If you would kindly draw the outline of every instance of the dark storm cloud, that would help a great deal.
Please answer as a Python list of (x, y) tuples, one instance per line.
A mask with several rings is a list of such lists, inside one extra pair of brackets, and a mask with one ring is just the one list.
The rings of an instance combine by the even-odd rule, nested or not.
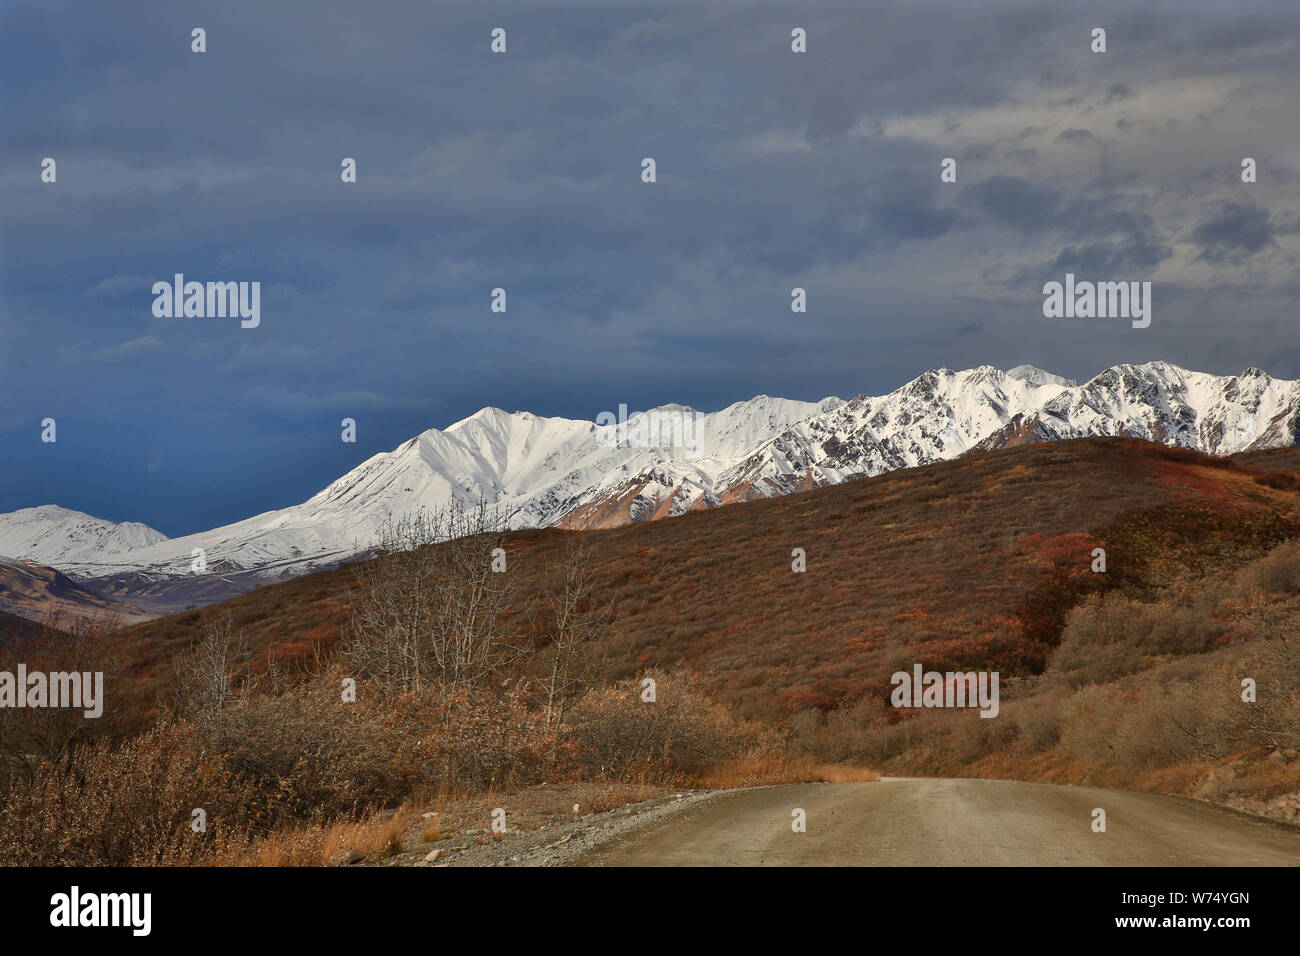
[(1193, 240), (1202, 247), (1200, 259), (1216, 263), (1242, 260), (1264, 249), (1273, 243), (1275, 232), (1267, 210), (1246, 203), (1228, 202), (1210, 218), (1198, 225), (1193, 232)]
[(1022, 177), (998, 175), (976, 184), (970, 192), (973, 203), (991, 222), (1013, 228), (1024, 233), (1032, 233), (1054, 228), (1062, 203), (1059, 193), (1050, 185), (1037, 185)]
[[(762, 392), (807, 399), (888, 390), (928, 367), (1031, 362), (1082, 379), (1111, 362), (1167, 357), (1214, 371), (1267, 363), (1288, 288), (1297, 183), (1292, 93), (1300, 12), (1287, 3), (1105, 3), (1082, 16), (1071, 5), (1018, 2), (906, 4), (650, 3), (533, 0), (497, 4), (348, 2), (106, 5), (85, 0), (0, 7), (0, 190), (0, 470), (0, 511), (50, 501), (181, 533), (301, 500), (368, 455), (490, 404), (572, 416), (675, 400), (710, 409)], [(1069, 269), (1099, 278), (1177, 277), (1148, 336), (1120, 341), (1040, 323), (1042, 277)], [(223, 320), (154, 319), (150, 286), (178, 271), (192, 279), (261, 281), (264, 321), (253, 331)], [(1255, 296), (1236, 296), (1233, 341), (1194, 310), (1248, 264)], [(1249, 187), (1235, 181), (1235, 162), (1253, 152), (1266, 175)], [(58, 447), (33, 442), (46, 414), (60, 419)], [(1110, 52), (1090, 54), (1089, 30), (1107, 24)], [(339, 419), (358, 418), (358, 446), (338, 442)], [(807, 287), (810, 313), (792, 316), (788, 291)], [(509, 53), (489, 53), (489, 30), (507, 27)], [(42, 157), (58, 159), (57, 185), (37, 181)], [(357, 158), (358, 183), (338, 181), (343, 156)], [(790, 53), (792, 27), (807, 29), (809, 53)], [(208, 53), (189, 52), (192, 27), (207, 29)], [(508, 312), (488, 312), (494, 287), (508, 289)], [(958, 182), (938, 181), (943, 158), (958, 159)], [(658, 183), (640, 183), (643, 157), (656, 158)], [(1269, 372), (1300, 375), (1294, 350)]]
[(1072, 128), (1063, 131), (1058, 135), (1057, 141), (1067, 143), (1083, 143), (1096, 140), (1089, 130), (1082, 128)]
[(1071, 271), (1082, 275), (1107, 277), (1145, 275), (1172, 255), (1171, 248), (1148, 235), (1139, 234), (1122, 240), (1103, 240), (1078, 246), (1070, 245), (1061, 250), (1054, 262), (1053, 272)]
[(1111, 85), (1107, 90), (1103, 101), (1103, 105), (1108, 105), (1130, 99), (1134, 98), (1136, 94), (1127, 84), (1121, 83)]

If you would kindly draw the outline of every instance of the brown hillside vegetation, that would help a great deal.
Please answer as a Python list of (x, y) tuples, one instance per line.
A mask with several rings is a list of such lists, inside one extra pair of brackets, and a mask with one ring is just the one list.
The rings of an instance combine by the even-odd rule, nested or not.
[[(1212, 569), (1240, 566), (1300, 532), (1300, 495), (1229, 461), (1134, 440), (1088, 439), (992, 452), (808, 492), (580, 536), (592, 547), (596, 591), (618, 609), (611, 641), (623, 677), (652, 666), (696, 669), (715, 693), (741, 717), (781, 718), (813, 706), (825, 711), (866, 696), (884, 696), (891, 672), (918, 660), (931, 669), (986, 668), (1024, 677), (1043, 671), (1070, 608), (1091, 592), (1117, 590), (1138, 599)], [(167, 657), (195, 641), (207, 621), (228, 614), (255, 651), (302, 664), (334, 645), (344, 628), (357, 568), (346, 567), (262, 589), (215, 606), (146, 623), (128, 631), (136, 673), (147, 681), (163, 674)], [(522, 594), (532, 594), (569, 532), (514, 532), (508, 541), (509, 573)], [(1092, 574), (1092, 550), (1106, 549), (1108, 573)], [(805, 549), (807, 572), (792, 572), (793, 549)]]
[[(482, 510), (405, 518), (384, 530), (380, 558), (273, 586), (206, 608), (104, 634), (47, 632), (26, 648), (2, 644), (7, 661), (106, 672), (109, 720), (85, 720), (76, 711), (11, 711), (0, 732), (0, 859), (11, 864), (317, 862), (348, 850), (381, 856), (406, 850), (417, 811), (459, 797), (516, 794), (560, 780), (625, 794), (681, 785), (735, 785), (887, 772), (993, 775), (1107, 784), (1203, 796), (1293, 819), (1300, 813), (1300, 497), (1286, 472), (1128, 440), (1091, 439), (1002, 450), (795, 495), (614, 530), (503, 532)], [(917, 664), (928, 670), (994, 670), (1001, 675), (1001, 713), (993, 720), (970, 710), (901, 710), (888, 706), (891, 673)], [(194, 806), (210, 820), (204, 835), (189, 828)], [(1258, 702), (1242, 702), (1242, 678), (1257, 682)], [(489, 568), (495, 547), (506, 549), (505, 574)], [(1092, 571), (1096, 548), (1105, 549), (1106, 573)], [(796, 548), (806, 554), (806, 572), (791, 570)]]
[(1148, 600), (1117, 592), (1091, 595), (1069, 612), (1061, 639), (1044, 673), (1005, 685), (997, 719), (983, 719), (973, 712), (933, 710), (893, 711), (872, 698), (824, 715), (807, 711), (790, 722), (803, 749), (822, 760), (864, 760), (887, 772), (951, 776), (998, 776), (1141, 789), (1194, 796), (1300, 823), (1300, 541), (1292, 540), (1239, 568), (1224, 568), (1199, 579), (1176, 581)]
[(42, 626), (38, 623), (0, 610), (0, 633), (6, 643), (21, 643), (36, 637), (42, 633)]
[(1300, 446), (1289, 447), (1240, 453), (1232, 456), (1232, 460), (1245, 467), (1263, 471), (1300, 472)]
[(55, 569), (29, 561), (15, 561), (0, 557), (0, 604), (14, 614), (33, 621), (44, 621), (55, 615), (67, 619), (79, 617), (111, 618), (125, 623), (147, 619), (149, 615), (136, 605), (114, 600), (79, 584)]

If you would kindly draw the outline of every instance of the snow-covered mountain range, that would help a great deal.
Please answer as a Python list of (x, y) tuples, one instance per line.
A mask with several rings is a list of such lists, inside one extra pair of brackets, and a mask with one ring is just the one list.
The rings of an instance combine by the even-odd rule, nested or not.
[(728, 503), (781, 494), (956, 457), (974, 449), (1091, 436), (1130, 436), (1222, 454), (1300, 444), (1300, 382), (1276, 380), (1254, 368), (1232, 377), (1190, 372), (1165, 362), (1114, 366), (1082, 385), (1027, 365), (1004, 371), (988, 366), (963, 371), (931, 370), (885, 396), (805, 402), (760, 396), (705, 415), (682, 406), (664, 406), (645, 415), (669, 422), (685, 420), (693, 443), (646, 444), (646, 418), (630, 417), (626, 429), (487, 407), (443, 430), (430, 429), (389, 452), (371, 457), (303, 503), (174, 540), (136, 523), (116, 524), (50, 505), (0, 515), (0, 555), (40, 562), (83, 582), (124, 576), (149, 582), (190, 575), (193, 550), (203, 548), (209, 572), (257, 583), (338, 563), (367, 549), (384, 519), (420, 509), (488, 499), (517, 527), (595, 528), (671, 516)]
[(0, 555), (34, 561), (46, 566), (59, 568), (88, 561), (103, 560), (168, 540), (167, 536), (143, 524), (132, 522), (115, 523), (80, 512), (52, 505), (22, 509), (0, 516)]

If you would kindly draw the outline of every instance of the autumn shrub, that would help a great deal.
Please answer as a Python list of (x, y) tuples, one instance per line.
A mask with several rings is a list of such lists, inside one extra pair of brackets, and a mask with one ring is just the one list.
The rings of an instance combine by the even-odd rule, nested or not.
[(1174, 607), (1167, 605), (1157, 605), (1147, 609), (1143, 622), (1145, 632), (1141, 638), (1142, 644), (1156, 653), (1175, 655), (1203, 654), (1221, 643), (1227, 629), (1225, 625), (1210, 618), (1206, 606)]
[(553, 769), (557, 763), (566, 766), (574, 745), (554, 727), (547, 724), (543, 712), (526, 707), (527, 688), (517, 687), (500, 693), (465, 689), (452, 698), (449, 715), (431, 728), (424, 740), (423, 760), (427, 760), (435, 782), (441, 789), (465, 792), (493, 789), (508, 789), (540, 782), (555, 774)]
[(1139, 671), (1148, 657), (1155, 655), (1185, 655), (1205, 653), (1224, 642), (1228, 626), (1213, 618), (1211, 606), (1205, 603), (1188, 606), (1175, 606), (1165, 603), (1144, 603), (1121, 594), (1090, 595), (1068, 614), (1058, 647), (1052, 655), (1046, 672), (1050, 681), (1074, 687), (1108, 683)]
[(1060, 742), (1063, 726), (1062, 701), (1064, 693), (1045, 692), (1007, 706), (1004, 711), (1006, 718), (1012, 722), (1016, 729), (1016, 751), (1023, 755), (1039, 754), (1052, 749)]
[(945, 733), (943, 751), (946, 758), (951, 761), (949, 772), (955, 772), (961, 767), (975, 762), (991, 754), (1002, 753), (1011, 749), (1017, 737), (1018, 725), (1001, 714), (993, 718), (985, 718), (976, 710), (957, 709), (936, 712), (931, 719), (931, 723), (940, 723)]
[(1118, 685), (1085, 688), (1064, 702), (1060, 750), (1080, 760), (1130, 769), (1152, 769), (1201, 760), (1211, 760), (1248, 748), (1240, 723), (1247, 713), (1235, 705), (1240, 703), (1226, 661), (1206, 658), (1193, 667), (1171, 665), (1147, 670), (1141, 677)]
[(1062, 683), (1073, 688), (1108, 683), (1140, 669), (1145, 655), (1131, 632), (1135, 602), (1120, 595), (1094, 595), (1070, 612), (1058, 646), (1049, 661), (1045, 673), (1048, 683)]
[[(43, 763), (28, 780), (11, 780), (0, 816), (0, 859), (11, 864), (106, 865), (184, 863), (218, 851), (237, 856), (273, 830), (359, 819), (378, 808), (395, 807), (413, 793), (439, 788), (464, 791), (535, 782), (557, 754), (555, 735), (521, 705), (518, 694), (463, 694), (452, 699), (450, 710), (436, 688), (398, 694), (359, 684), (355, 700), (343, 701), (338, 673), (326, 672), (280, 695), (260, 694), (235, 699), (216, 720), (210, 714), (202, 723), (167, 718), (145, 733), (120, 743), (105, 741), (76, 749), (65, 761)], [(191, 831), (191, 813), (202, 808), (207, 831), (202, 839)]]
[(1243, 569), (1242, 576), (1246, 584), (1265, 591), (1289, 595), (1300, 594), (1300, 541), (1289, 541), (1275, 548), (1262, 558)]
[[(1281, 635), (1253, 645), (1224, 677), (1225, 691), (1231, 694), (1232, 708), (1238, 716), (1237, 724), (1242, 740), (1250, 745), (1273, 751), (1300, 752), (1300, 637)], [(1252, 704), (1241, 701), (1242, 683), (1247, 677), (1254, 683), (1255, 700)]]
[(45, 765), (29, 785), (10, 787), (0, 814), (0, 858), (8, 865), (151, 865), (190, 862), (200, 854), (202, 838), (191, 829), (194, 809), (201, 809), (214, 828), (230, 827), (230, 819), (240, 817), (243, 803), (254, 796), (245, 782), (229, 770), (217, 754), (197, 750), (192, 727), (180, 723), (157, 727), (118, 746), (103, 740), (80, 750), (73, 761)]
[[(740, 723), (703, 691), (701, 679), (694, 674), (651, 671), (636, 679), (623, 681), (591, 693), (574, 708), (569, 733), (575, 745), (575, 760), (587, 777), (625, 780), (634, 774), (667, 782), (698, 773), (741, 755), (761, 742), (758, 732)], [(654, 680), (654, 701), (643, 700), (645, 678)]]
[(386, 695), (380, 689), (362, 685), (354, 702), (343, 702), (338, 675), (329, 672), (281, 695), (255, 695), (230, 707), (217, 729), (205, 734), (202, 743), (220, 753), (227, 767), (254, 785), (255, 795), (246, 809), (249, 825), (274, 825), (288, 819), (310, 819), (317, 815), (351, 814), (370, 806), (392, 806), (430, 776), (421, 746), (421, 729), (432, 726), (436, 713), (430, 702), (415, 695)]
[(834, 763), (884, 763), (905, 753), (911, 742), (911, 719), (900, 719), (882, 699), (872, 695), (824, 714), (815, 708), (796, 714), (786, 721), (784, 727), (796, 752), (812, 756), (819, 760)]
[[(164, 716), (153, 729), (122, 742), (102, 741), (74, 749), (65, 760), (41, 763), (30, 779), (12, 779), (0, 811), (0, 859), (14, 865), (156, 865), (219, 861), (313, 863), (343, 834), (372, 831), (369, 821), (378, 809), (398, 807), (417, 794), (509, 791), (550, 779), (583, 777), (594, 780), (679, 782), (743, 758), (759, 761), (779, 750), (779, 737), (742, 725), (704, 693), (695, 675), (655, 673), (657, 700), (644, 703), (640, 681), (629, 681), (591, 693), (574, 708), (567, 724), (548, 723), (543, 712), (527, 705), (531, 690), (526, 686), (462, 688), (454, 694), (432, 685), (400, 692), (362, 681), (345, 701), (340, 671), (327, 670), (283, 692), (237, 695), (199, 721)], [(204, 833), (191, 830), (194, 810), (202, 810)]]
[(1165, 686), (1150, 680), (1142, 682), (1140, 688), (1107, 723), (1112, 727), (1114, 760), (1120, 766), (1134, 768), (1158, 768), (1221, 756), (1224, 749), (1221, 739), (1214, 732), (1223, 726), (1215, 719), (1215, 708), (1209, 707), (1204, 682), (1184, 682)]

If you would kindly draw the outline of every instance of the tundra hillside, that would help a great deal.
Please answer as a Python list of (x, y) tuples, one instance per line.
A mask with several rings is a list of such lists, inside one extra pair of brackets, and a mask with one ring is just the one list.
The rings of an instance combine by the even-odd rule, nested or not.
[[(895, 773), (998, 776), (1098, 784), (1194, 795), (1294, 820), (1300, 800), (1300, 675), (1293, 636), (1300, 609), (1300, 480), (1285, 455), (1239, 462), (1125, 439), (1088, 439), (999, 450), (781, 498), (600, 532), (502, 532), (486, 510), (409, 516), (386, 528), (380, 558), (255, 591), (219, 605), (138, 625), (88, 643), (51, 630), (25, 655), (110, 655), (112, 716), (45, 734), (8, 724), (0, 853), (13, 862), (322, 862), (349, 841), (401, 842), (393, 821), (454, 795), (506, 793), (557, 780), (600, 782), (616, 789), (822, 778), (849, 764)], [(934, 670), (996, 670), (1002, 675), (1001, 713), (901, 711), (888, 706), (891, 673), (919, 664)], [(208, 832), (192, 833), (191, 812), (204, 807)], [(792, 571), (793, 549), (804, 549), (807, 571)], [(1095, 549), (1106, 551), (1106, 572), (1093, 573)], [(1242, 700), (1245, 678), (1256, 684), (1255, 702)], [(355, 700), (342, 700), (345, 681), (355, 682)]]

